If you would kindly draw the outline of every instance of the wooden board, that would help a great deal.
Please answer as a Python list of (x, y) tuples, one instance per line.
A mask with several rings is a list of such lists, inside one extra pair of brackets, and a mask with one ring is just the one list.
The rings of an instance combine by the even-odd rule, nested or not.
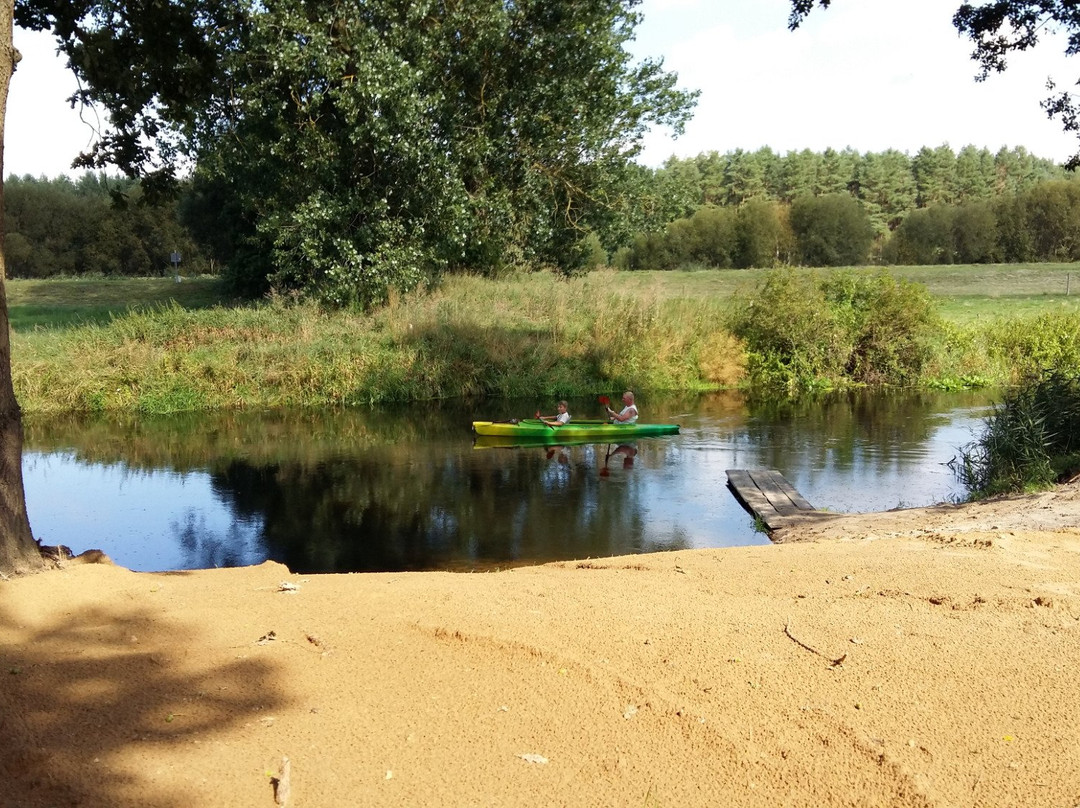
[(771, 532), (808, 517), (813, 518), (828, 515), (824, 512), (818, 511), (775, 469), (764, 469), (742, 470), (727, 470), (728, 484), (735, 495), (749, 512), (761, 521)]

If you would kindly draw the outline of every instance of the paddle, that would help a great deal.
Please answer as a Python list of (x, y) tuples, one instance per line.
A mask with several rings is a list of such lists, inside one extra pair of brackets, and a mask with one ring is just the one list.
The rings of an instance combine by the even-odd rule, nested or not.
[(604, 463), (599, 472), (601, 477), (607, 477), (610, 475), (610, 471), (608, 467), (608, 462), (610, 457), (611, 449), (611, 444), (607, 444), (607, 450), (605, 454)]
[(605, 409), (610, 411), (610, 398), (605, 395), (598, 396), (598, 401)]

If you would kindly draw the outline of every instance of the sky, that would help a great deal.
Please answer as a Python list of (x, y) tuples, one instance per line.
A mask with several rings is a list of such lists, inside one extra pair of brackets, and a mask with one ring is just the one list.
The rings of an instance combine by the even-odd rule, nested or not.
[[(691, 157), (703, 152), (751, 151), (767, 146), (778, 152), (852, 148), (863, 153), (896, 149), (914, 155), (922, 146), (1009, 148), (1021, 146), (1040, 157), (1062, 162), (1077, 150), (1080, 141), (1062, 131), (1060, 121), (1049, 120), (1039, 105), (1049, 75), (1062, 87), (1075, 81), (1080, 59), (1067, 59), (1058, 40), (1046, 39), (1032, 52), (1012, 56), (1008, 71), (976, 84), (977, 64), (970, 59), (972, 44), (960, 38), (950, 20), (961, 0), (834, 0), (829, 10), (816, 9), (796, 32), (787, 31), (789, 0), (643, 0), (639, 9), (644, 17), (630, 50), (638, 57), (663, 58), (665, 68), (679, 74), (679, 87), (701, 91), (693, 119), (680, 139), (661, 129), (648, 134), (640, 162), (657, 167), (670, 156)], [(71, 160), (92, 142), (93, 130), (65, 101), (76, 86), (50, 36), (15, 29), (15, 46), (24, 54), (10, 88), (5, 135), (4, 174), (55, 177), (71, 171)]]

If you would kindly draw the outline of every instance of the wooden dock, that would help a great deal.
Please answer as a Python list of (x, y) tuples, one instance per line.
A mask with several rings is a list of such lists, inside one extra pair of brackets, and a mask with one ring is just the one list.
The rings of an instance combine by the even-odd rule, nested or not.
[(836, 518), (839, 514), (816, 510), (776, 469), (757, 469), (743, 470), (733, 469), (726, 471), (729, 487), (740, 502), (753, 516), (761, 521), (770, 532), (808, 521), (814, 521), (825, 518)]

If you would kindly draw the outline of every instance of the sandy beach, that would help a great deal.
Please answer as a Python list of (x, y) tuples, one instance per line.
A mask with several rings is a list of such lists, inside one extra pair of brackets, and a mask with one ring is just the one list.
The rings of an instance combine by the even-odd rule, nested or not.
[(1042, 494), (975, 504), (845, 517), (782, 533), (775, 545), (584, 560), (476, 574), (414, 573), (300, 576), (273, 562), (248, 568), (149, 574), (105, 564), (74, 564), (33, 576), (0, 581), (0, 803), (6, 806), (254, 807), (451, 806), (1077, 806), (1080, 796), (1080, 486), (1073, 484)]

